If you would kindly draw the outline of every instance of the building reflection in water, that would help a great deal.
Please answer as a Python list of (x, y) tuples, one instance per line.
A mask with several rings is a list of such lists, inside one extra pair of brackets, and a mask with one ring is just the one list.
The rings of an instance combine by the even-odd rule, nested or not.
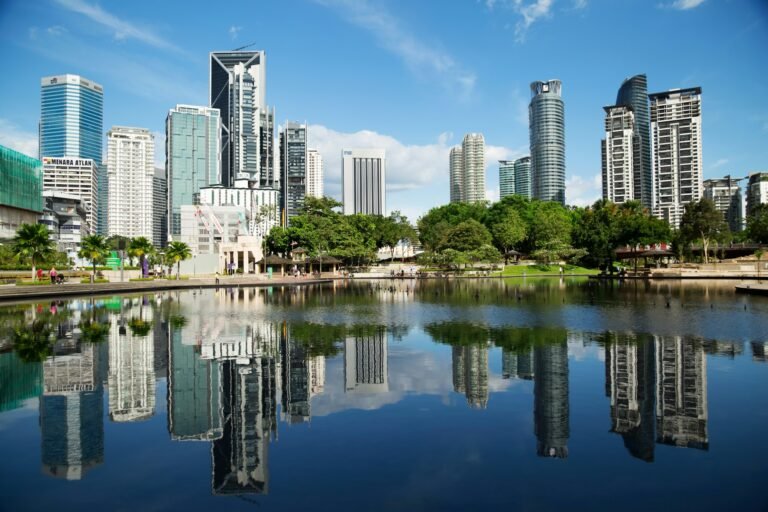
[(109, 401), (109, 416), (112, 421), (119, 422), (142, 421), (154, 416), (156, 397), (155, 387), (154, 338), (152, 331), (152, 310), (143, 297), (125, 303), (120, 315), (112, 315), (109, 339), (109, 370), (108, 379)]
[[(705, 344), (696, 339), (671, 336), (652, 336), (618, 335), (607, 332), (605, 353), (606, 377), (606, 394), (610, 397), (612, 431), (622, 435), (625, 445), (632, 456), (648, 462), (654, 461), (655, 443), (708, 450), (707, 418), (708, 414)], [(711, 342), (707, 346), (713, 353), (730, 356), (735, 352), (730, 345)]]
[(706, 359), (700, 341), (690, 338), (654, 336), (657, 362), (656, 372), (657, 402), (656, 412), (657, 416), (657, 441), (664, 444), (708, 450), (707, 421), (707, 386)]
[(104, 459), (103, 386), (106, 367), (106, 344), (97, 345), (80, 343), (74, 331), (79, 312), (73, 312), (74, 318), (59, 325), (52, 355), (43, 362), (43, 393), (40, 398), (40, 420), (42, 443), (42, 466), (45, 474), (69, 480), (79, 480), (91, 469), (103, 463)]
[(605, 350), (606, 394), (610, 398), (612, 431), (621, 435), (627, 449), (633, 457), (649, 462), (654, 461), (655, 413), (655, 357), (654, 344), (649, 340), (638, 342), (636, 336), (614, 336)]
[(369, 332), (360, 332), (346, 337), (344, 347), (345, 391), (349, 392), (370, 393), (380, 393), (388, 391), (387, 344), (387, 331), (382, 328), (377, 328)]
[(568, 349), (565, 340), (561, 343), (555, 343), (536, 346), (533, 353), (535, 378), (534, 383), (534, 429), (537, 440), (537, 455), (545, 457), (567, 458), (568, 454), (567, 444), (569, 437), (569, 384)]
[(753, 341), (752, 343), (751, 341), (752, 359), (755, 361), (768, 362), (768, 342), (759, 342)]
[(488, 344), (474, 344), (472, 345), (461, 345), (452, 347), (452, 362), (454, 391), (465, 394), (469, 407), (483, 409), (487, 407), (489, 397), (488, 378)]

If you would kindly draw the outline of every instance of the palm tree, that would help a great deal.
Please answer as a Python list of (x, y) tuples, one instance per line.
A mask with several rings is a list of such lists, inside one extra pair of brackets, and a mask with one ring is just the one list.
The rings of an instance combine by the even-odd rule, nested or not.
[(166, 257), (171, 264), (177, 264), (177, 280), (179, 279), (180, 267), (180, 262), (191, 257), (191, 252), (189, 247), (185, 242), (173, 241), (168, 244), (165, 253)]
[(93, 280), (95, 283), (96, 277), (96, 267), (98, 263), (103, 263), (109, 253), (110, 247), (105, 237), (98, 235), (90, 235), (83, 238), (81, 242), (81, 248), (77, 255), (81, 258), (87, 259), (92, 262), (93, 270)]
[(50, 233), (47, 227), (42, 224), (22, 224), (17, 231), (13, 240), (14, 248), (18, 258), (30, 258), (32, 266), (32, 279), (35, 280), (36, 276), (36, 261), (41, 260), (50, 255), (54, 252), (54, 242), (50, 237)]
[(144, 259), (153, 252), (154, 248), (151, 242), (145, 237), (138, 237), (131, 240), (129, 247), (129, 250), (133, 256), (138, 257), (142, 275), (142, 277), (147, 277), (144, 267)]
[(31, 324), (18, 326), (13, 329), (12, 336), (14, 350), (22, 361), (27, 362), (42, 362), (52, 354), (52, 341), (51, 337), (54, 331), (47, 319), (36, 319)]

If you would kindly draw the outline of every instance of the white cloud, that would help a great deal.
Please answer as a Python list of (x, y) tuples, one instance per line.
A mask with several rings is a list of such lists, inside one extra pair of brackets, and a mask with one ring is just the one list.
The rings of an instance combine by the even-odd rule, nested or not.
[(672, 8), (680, 10), (687, 10), (695, 8), (702, 4), (706, 0), (677, 0), (671, 4)]
[(585, 207), (591, 205), (602, 196), (602, 191), (601, 174), (596, 174), (590, 179), (586, 179), (581, 176), (574, 175), (566, 179), (565, 185), (566, 189), (566, 203), (569, 205)]
[(90, 4), (83, 0), (55, 0), (56, 3), (73, 12), (81, 14), (98, 24), (113, 31), (115, 39), (134, 39), (156, 48), (180, 52), (181, 50), (176, 46), (168, 41), (148, 30), (136, 26), (126, 21), (121, 20), (116, 16), (104, 10), (97, 4)]
[(67, 32), (66, 28), (60, 25), (55, 25), (46, 29), (47, 33), (52, 36), (58, 36), (63, 34)]
[[(447, 133), (440, 134), (435, 143), (422, 145), (407, 145), (391, 136), (367, 130), (350, 133), (338, 132), (322, 125), (310, 125), (310, 147), (318, 150), (322, 155), (324, 164), (324, 186), (327, 193), (340, 199), (341, 167), (341, 152), (343, 148), (381, 148), (386, 151), (387, 167), (387, 190), (390, 194), (394, 192), (441, 186), (441, 182), (447, 183), (451, 134)], [(486, 145), (486, 172), (495, 172), (498, 160), (510, 159), (522, 155), (523, 151), (500, 146)], [(425, 210), (434, 205), (428, 205)]]
[(7, 147), (31, 157), (37, 157), (39, 149), (37, 133), (30, 132), (26, 132), (7, 120), (0, 118), (0, 145)]
[(242, 26), (234, 26), (234, 25), (229, 28), (228, 32), (232, 40), (234, 40), (238, 37), (239, 33), (242, 29)]
[(710, 165), (710, 169), (716, 169), (725, 165), (729, 163), (729, 160), (726, 158), (721, 158), (716, 161), (712, 164)]
[(522, 16), (522, 20), (517, 23), (515, 29), (516, 38), (518, 42), (524, 41), (527, 31), (531, 25), (541, 18), (549, 17), (553, 2), (553, 0), (535, 0), (528, 4), (524, 4), (522, 0), (514, 0), (514, 9)]
[(476, 74), (466, 70), (447, 53), (437, 48), (431, 47), (403, 28), (398, 20), (382, 8), (374, 6), (367, 0), (314, 0), (319, 4), (337, 9), (347, 21), (367, 30), (377, 39), (380, 45), (401, 58), (409, 69), (417, 75), (439, 77), (441, 82), (447, 85), (462, 97), (467, 97), (472, 93), (476, 80)]

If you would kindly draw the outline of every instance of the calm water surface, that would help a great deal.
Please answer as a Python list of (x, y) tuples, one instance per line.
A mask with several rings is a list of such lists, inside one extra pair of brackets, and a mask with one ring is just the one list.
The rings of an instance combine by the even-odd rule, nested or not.
[(597, 283), (584, 280), (531, 279), (457, 282), (375, 281), (294, 288), (205, 290), (0, 306), (0, 510), (6, 510), (552, 510), (768, 510), (768, 298), (734, 295), (732, 283)]

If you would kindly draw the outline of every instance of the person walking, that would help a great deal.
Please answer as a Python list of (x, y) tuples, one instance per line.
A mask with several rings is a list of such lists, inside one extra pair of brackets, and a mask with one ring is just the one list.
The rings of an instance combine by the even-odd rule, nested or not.
[(57, 272), (55, 268), (56, 267), (52, 267), (49, 273), (51, 284), (56, 284), (56, 280)]
[(43, 278), (43, 273), (44, 275), (42, 268), (38, 268), (36, 272), (38, 282), (39, 280), (40, 282)]

